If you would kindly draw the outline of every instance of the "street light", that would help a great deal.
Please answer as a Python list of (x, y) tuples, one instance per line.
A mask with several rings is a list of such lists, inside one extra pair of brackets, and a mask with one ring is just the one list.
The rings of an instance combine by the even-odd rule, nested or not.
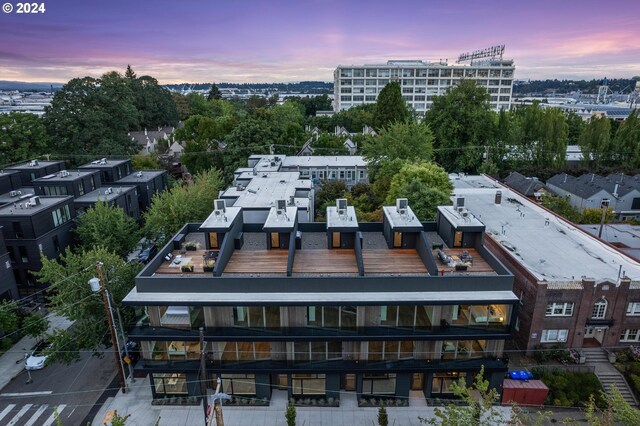
[(120, 386), (123, 392), (126, 393), (126, 383), (124, 369), (120, 355), (120, 348), (114, 324), (113, 312), (111, 306), (111, 304), (107, 289), (105, 288), (102, 273), (102, 265), (99, 261), (96, 265), (98, 274), (98, 278), (95, 277), (89, 280), (89, 285), (94, 293), (101, 291), (103, 302), (108, 323), (109, 330), (111, 335), (112, 344), (114, 348), (114, 354), (116, 365), (120, 380)]

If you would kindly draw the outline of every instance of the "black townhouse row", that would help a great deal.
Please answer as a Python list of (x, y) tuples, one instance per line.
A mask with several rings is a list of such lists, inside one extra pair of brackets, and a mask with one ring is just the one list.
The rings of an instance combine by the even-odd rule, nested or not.
[[(7, 249), (3, 251), (0, 243), (0, 262), (5, 254), (10, 260), (1, 265), (12, 268), (12, 279), (0, 285), (0, 298), (22, 298), (30, 296), (39, 301), (45, 301), (42, 291), (47, 285), (38, 283), (32, 272), (41, 270), (41, 252), (48, 258), (57, 258), (66, 248), (74, 244), (72, 232), (75, 225), (74, 219), (99, 201), (120, 207), (130, 216), (140, 222), (142, 210), (147, 208), (151, 197), (167, 188), (167, 171), (132, 172), (130, 160), (117, 160), (101, 159), (84, 165), (75, 170), (65, 170), (63, 161), (41, 161), (35, 160), (0, 170), (0, 224)], [(130, 175), (134, 176), (130, 184), (122, 183)]]
[(327, 223), (297, 223), (297, 208), (278, 201), (263, 224), (244, 224), (241, 207), (225, 207), (221, 202), (203, 224), (186, 224), (136, 278), (136, 286), (123, 301), (137, 309), (137, 322), (129, 328), (129, 337), (139, 342), (143, 354), (135, 369), (140, 374), (150, 373), (153, 397), (199, 396), (199, 328), (204, 327), (207, 386), (215, 389), (217, 377), (222, 379), (223, 391), (238, 397), (269, 399), (273, 389), (287, 389), (291, 398), (339, 398), (343, 392), (355, 392), (358, 398), (407, 398), (411, 390), (421, 391), (426, 398), (452, 398), (451, 383), (463, 376), (470, 382), (483, 365), (492, 386), (498, 389), (508, 365), (503, 356), (504, 341), (511, 338), (519, 299), (512, 292), (513, 276), (483, 245), (484, 225), (450, 207), (440, 207), (438, 221), (420, 224), (404, 199), (395, 206), (384, 207), (384, 223), (358, 223), (354, 209), (343, 200), (327, 210)]

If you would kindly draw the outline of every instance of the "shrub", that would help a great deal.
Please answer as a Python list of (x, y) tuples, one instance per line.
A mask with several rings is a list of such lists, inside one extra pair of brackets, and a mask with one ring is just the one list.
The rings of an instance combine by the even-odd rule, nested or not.
[(546, 405), (569, 406), (579, 407), (585, 405), (589, 399), (590, 395), (594, 396), (596, 405), (603, 408), (606, 404), (601, 393), (602, 388), (598, 379), (593, 373), (588, 373), (568, 372), (556, 369), (533, 368), (534, 377), (543, 381), (549, 388), (549, 394), (546, 401)]
[(296, 424), (296, 410), (295, 405), (291, 404), (290, 403), (287, 407), (285, 414), (285, 418), (286, 420), (287, 426), (295, 426)]
[(381, 405), (378, 411), (378, 417), (377, 415), (378, 425), (381, 426), (388, 426), (388, 416), (385, 408), (384, 405)]

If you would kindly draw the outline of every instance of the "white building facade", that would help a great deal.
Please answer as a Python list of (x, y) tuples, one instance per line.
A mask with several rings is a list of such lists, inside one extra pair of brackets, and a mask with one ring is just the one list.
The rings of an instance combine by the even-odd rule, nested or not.
[(475, 80), (482, 87), (486, 88), (491, 97), (491, 107), (497, 111), (501, 109), (509, 109), (511, 104), (515, 66), (512, 60), (493, 60), (477, 61), (466, 64), (449, 65), (445, 63), (434, 63), (423, 61), (389, 61), (385, 64), (353, 65), (339, 65), (334, 72), (334, 111), (346, 110), (354, 106), (374, 103), (383, 87), (390, 82), (395, 81), (401, 85), (403, 97), (409, 106), (419, 113), (423, 113), (431, 107), (434, 97), (445, 94), (447, 89), (458, 84), (464, 78)]

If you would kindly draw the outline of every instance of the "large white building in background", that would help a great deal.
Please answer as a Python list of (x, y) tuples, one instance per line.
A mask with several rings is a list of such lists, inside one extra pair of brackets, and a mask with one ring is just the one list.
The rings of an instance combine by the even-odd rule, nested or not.
[(391, 81), (396, 81), (401, 85), (403, 97), (409, 106), (419, 113), (423, 113), (430, 108), (434, 97), (445, 93), (447, 89), (458, 84), (462, 78), (475, 79), (479, 85), (487, 89), (491, 97), (491, 106), (497, 111), (510, 108), (515, 67), (513, 60), (489, 59), (465, 64), (448, 65), (444, 62), (430, 62), (418, 60), (405, 61), (391, 60), (384, 64), (352, 65), (339, 65), (334, 73), (334, 111), (345, 110), (358, 105), (374, 103), (383, 87)]

